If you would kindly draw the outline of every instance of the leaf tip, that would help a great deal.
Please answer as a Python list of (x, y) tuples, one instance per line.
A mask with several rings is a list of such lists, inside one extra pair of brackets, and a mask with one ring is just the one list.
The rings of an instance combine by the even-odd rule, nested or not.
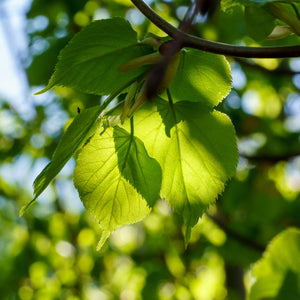
[(185, 235), (184, 233), (184, 240), (185, 248), (186, 250), (189, 243), (191, 235), (191, 228), (188, 224), (186, 227)]
[(22, 207), (19, 212), (19, 217), (22, 217), (30, 206), (35, 202), (36, 198), (36, 197), (27, 204)]
[(111, 233), (112, 232), (106, 231), (104, 230), (102, 233), (101, 237), (96, 248), (97, 251), (100, 251), (105, 243), (106, 241), (109, 237)]
[(43, 89), (33, 94), (34, 95), (39, 95), (44, 93), (48, 91), (48, 89), (49, 91), (51, 87), (48, 86)]

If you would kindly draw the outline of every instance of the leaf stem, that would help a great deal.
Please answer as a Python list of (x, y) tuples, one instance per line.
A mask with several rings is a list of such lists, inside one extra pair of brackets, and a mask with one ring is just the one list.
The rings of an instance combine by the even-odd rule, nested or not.
[(130, 123), (131, 135), (132, 139), (134, 136), (134, 118), (133, 115), (130, 119)]
[(300, 45), (290, 46), (257, 47), (238, 46), (217, 42), (207, 40), (191, 35), (187, 34), (180, 30), (174, 27), (169, 23), (158, 15), (153, 9), (142, 0), (131, 0), (134, 5), (154, 24), (170, 36), (176, 40), (179, 36), (182, 38), (182, 47), (188, 47), (217, 54), (227, 55), (232, 56), (238, 57), (257, 58), (275, 58), (292, 57), (296, 57), (300, 56)]
[(124, 160), (124, 161), (120, 170), (121, 172), (122, 173), (126, 166), (127, 161), (130, 151), (132, 144), (134, 140), (134, 122), (133, 115), (130, 119), (130, 128), (131, 130), (130, 135), (130, 139)]
[(134, 78), (123, 85), (119, 87), (110, 94), (104, 101), (102, 105), (103, 109), (105, 109), (110, 103), (113, 100), (125, 89), (136, 81), (141, 77), (145, 74), (143, 74)]
[(173, 101), (169, 88), (167, 88), (166, 92), (167, 90), (167, 94), (170, 106), (173, 108)]

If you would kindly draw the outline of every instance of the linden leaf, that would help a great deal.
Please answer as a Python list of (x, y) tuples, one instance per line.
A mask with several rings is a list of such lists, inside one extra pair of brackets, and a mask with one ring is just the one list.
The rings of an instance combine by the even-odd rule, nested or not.
[(73, 37), (69, 44), (61, 51), (55, 71), (51, 78), (47, 87), (38, 93), (42, 93), (57, 85), (71, 87), (87, 93), (103, 95), (107, 95), (113, 92), (117, 88), (132, 80), (142, 74), (147, 68), (143, 67), (133, 72), (122, 74), (118, 72), (118, 68), (126, 62), (134, 58), (147, 54), (153, 51), (151, 46), (137, 42), (137, 33), (133, 30), (128, 21), (121, 18), (109, 19), (94, 21)]
[(182, 101), (172, 105), (161, 99), (156, 99), (157, 106), (145, 105), (135, 113), (135, 135), (142, 139), (150, 155), (160, 163), (163, 172), (161, 193), (161, 197), (167, 199), (171, 207), (182, 216), (187, 227), (186, 242), (188, 242), (190, 229), (195, 225), (199, 218), (215, 200), (224, 189), (226, 181), (234, 174), (238, 160), (238, 154), (234, 128), (229, 118), (221, 112), (208, 110), (206, 106), (201, 104)]
[(223, 56), (197, 50), (190, 49), (188, 50), (182, 50), (180, 54), (180, 60), (176, 75), (169, 87), (169, 89), (172, 95), (174, 102), (181, 101), (199, 102), (211, 108), (219, 104), (227, 95), (230, 91), (232, 86), (231, 70), (228, 62)]
[(78, 157), (74, 175), (74, 183), (79, 193), (81, 199), (88, 212), (94, 216), (103, 230), (103, 235), (99, 243), (98, 248), (102, 246), (111, 233), (120, 226), (140, 221), (150, 212), (149, 206), (152, 206), (159, 197), (159, 193), (161, 184), (161, 169), (159, 165), (153, 158), (149, 157), (143, 144), (140, 140), (121, 128), (117, 126), (113, 128), (109, 128), (102, 134), (98, 131), (84, 148)]
[(261, 259), (253, 265), (252, 270), (253, 275), (256, 279), (252, 285), (247, 299), (251, 300), (266, 299), (276, 299), (280, 300), (289, 299), (300, 299), (300, 238), (300, 230), (295, 228), (289, 228), (278, 235), (271, 241), (262, 259)]

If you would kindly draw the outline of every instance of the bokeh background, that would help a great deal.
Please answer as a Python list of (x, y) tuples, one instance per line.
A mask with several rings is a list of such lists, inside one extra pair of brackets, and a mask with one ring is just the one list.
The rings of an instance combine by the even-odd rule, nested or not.
[[(97, 224), (85, 211), (72, 182), (72, 175), (75, 163), (72, 159), (28, 212), (19, 219), (19, 209), (32, 199), (34, 179), (48, 162), (63, 132), (77, 112), (77, 107), (84, 108), (99, 104), (101, 97), (79, 93), (70, 89), (57, 87), (43, 95), (32, 95), (46, 85), (54, 69), (58, 54), (74, 34), (94, 20), (119, 16), (127, 18), (141, 38), (149, 31), (159, 35), (165, 35), (141, 15), (128, 0), (1, 0), (0, 5), (0, 293), (0, 299), (42, 300), (55, 299), (77, 300), (120, 299), (124, 300), (145, 299), (197, 299), (202, 300), (243, 299), (252, 279), (249, 271), (252, 264), (260, 258), (268, 242), (280, 231), (290, 226), (300, 227), (300, 196), (300, 59), (271, 59), (249, 60), (228, 58), (232, 69), (233, 90), (218, 108), (231, 117), (237, 132), (240, 156), (237, 172), (218, 201), (193, 229), (190, 243), (185, 251), (180, 220), (170, 210), (167, 203), (159, 201), (151, 213), (143, 222), (122, 228), (115, 232), (100, 252), (96, 252), (96, 245), (101, 233)], [(295, 34), (280, 40), (257, 43), (247, 35), (242, 8), (236, 7), (226, 13), (217, 8), (207, 17), (198, 16), (191, 29), (193, 34), (209, 39), (239, 45), (292, 45), (300, 42)], [(179, 25), (190, 4), (189, 0), (148, 1), (159, 14), (174, 25)]]

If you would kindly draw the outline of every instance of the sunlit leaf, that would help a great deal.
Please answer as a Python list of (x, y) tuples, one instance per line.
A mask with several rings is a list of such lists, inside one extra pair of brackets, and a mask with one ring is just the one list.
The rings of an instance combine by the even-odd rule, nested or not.
[(184, 101), (199, 102), (208, 106), (209, 107), (213, 107), (215, 106), (224, 99), (231, 89), (231, 76), (230, 67), (227, 61), (223, 56), (197, 50), (183, 50), (180, 55), (180, 61), (177, 73), (169, 88), (175, 101)]
[(190, 229), (210, 204), (214, 203), (217, 196), (224, 190), (225, 182), (234, 174), (238, 158), (234, 127), (228, 117), (222, 113), (215, 111), (209, 111), (207, 107), (198, 103), (180, 102), (171, 105), (166, 101), (160, 99), (156, 100), (157, 107), (148, 105), (137, 111), (135, 117), (135, 132), (144, 142), (149, 154), (159, 162), (162, 168), (163, 176), (161, 192), (161, 196), (169, 201), (171, 207), (183, 217), (188, 230), (187, 235)]
[(300, 230), (295, 228), (290, 228), (276, 236), (270, 243), (262, 259), (255, 263), (252, 268), (252, 272), (255, 280), (250, 290), (248, 300), (271, 299), (283, 300), (288, 299), (294, 300), (300, 299)]
[(143, 143), (138, 139), (120, 127), (116, 126), (115, 128), (109, 128), (102, 134), (100, 134), (101, 128), (83, 149), (77, 160), (74, 177), (74, 183), (87, 210), (96, 218), (104, 232), (104, 236), (101, 238), (100, 247), (104, 243), (110, 233), (122, 225), (133, 223), (141, 220), (148, 214), (150, 210), (149, 206), (152, 206), (159, 197), (159, 193), (161, 184), (161, 170), (159, 165), (153, 158), (149, 157)]
[(122, 74), (117, 71), (120, 66), (132, 58), (144, 55), (150, 53), (153, 49), (148, 45), (137, 43), (137, 34), (131, 27), (128, 21), (120, 18), (112, 18), (114, 19), (99, 20), (93, 22), (76, 35), (65, 48), (61, 51), (55, 72), (51, 78), (47, 87), (39, 93), (45, 92), (56, 85), (71, 87), (87, 93), (103, 95), (108, 95), (118, 87), (135, 78), (144, 72), (146, 68), (140, 68), (133, 72)]
[(114, 2), (115, 2), (122, 5), (130, 7), (133, 7), (134, 6), (132, 2), (129, 0), (114, 0)]

